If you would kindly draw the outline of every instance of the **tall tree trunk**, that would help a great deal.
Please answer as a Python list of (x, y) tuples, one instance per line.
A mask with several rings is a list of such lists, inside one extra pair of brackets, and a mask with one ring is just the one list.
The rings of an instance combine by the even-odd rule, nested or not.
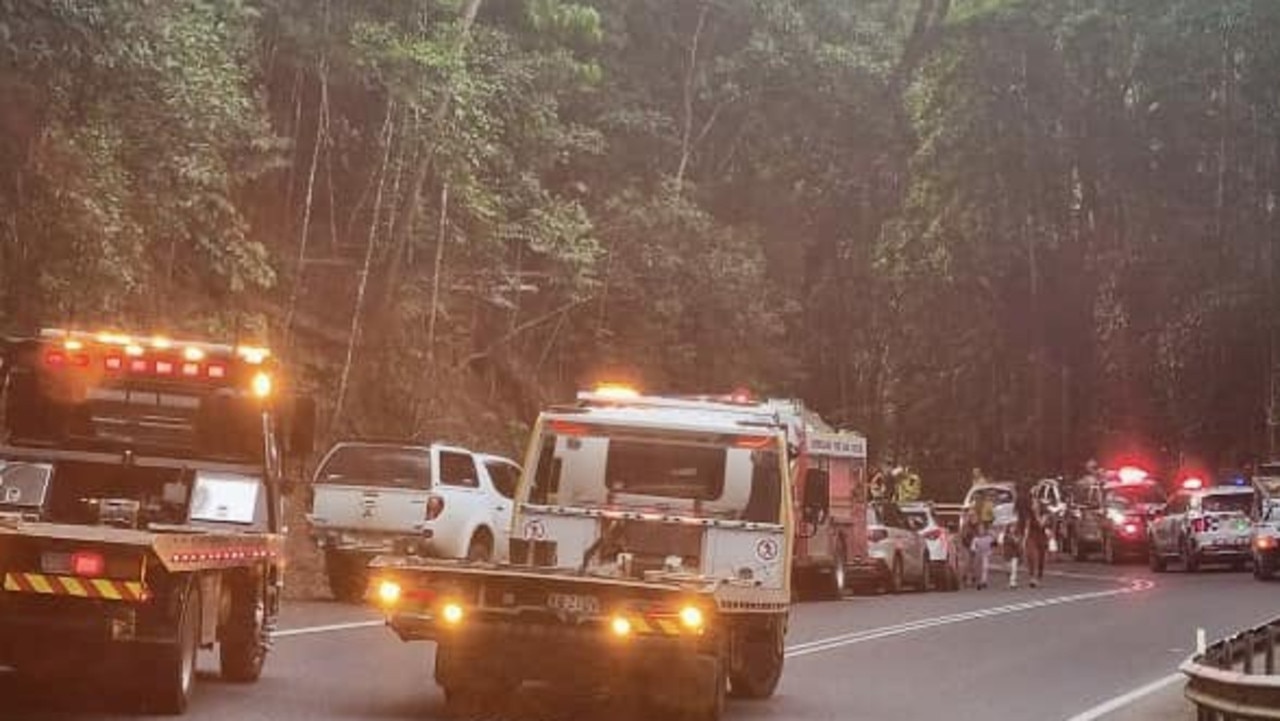
[(316, 128), (308, 175), (295, 271), (287, 307), (284, 328), (286, 348), (291, 345), (293, 320), (300, 291), (305, 279), (306, 258), (313, 206), (315, 181), (322, 148), (328, 141), (328, 75), (327, 58), (322, 56), (319, 61), (317, 71), (320, 89), (320, 97), (318, 101)]
[(691, 158), (693, 137), (695, 84), (697, 77), (698, 51), (702, 33), (705, 27), (710, 5), (709, 0), (704, 0), (700, 5), (697, 21), (690, 40), (688, 58), (682, 90), (682, 113), (681, 152), (674, 180), (676, 192), (682, 192), (684, 180)]
[(432, 275), (432, 292), (428, 327), (427, 350), (427, 359), (429, 367), (435, 365), (435, 351), (438, 313), (440, 294), (440, 288), (448, 230), (449, 185), (445, 183), (441, 188), (437, 244)]
[[(394, 297), (399, 289), (403, 263), (421, 208), (426, 183), (431, 174), (438, 148), (439, 137), (453, 100), (452, 93), (446, 93), (435, 108), (427, 134), (426, 149), (420, 158), (405, 192), (405, 199), (393, 224), (395, 229), (388, 257), (388, 264), (377, 314), (385, 327)], [(455, 52), (465, 53), (482, 0), (468, 0), (460, 14), (461, 23)]]
[(331, 434), (336, 428), (345, 406), (356, 347), (361, 333), (361, 321), (381, 213), (382, 198), (393, 139), (393, 118), (394, 101), (388, 100), (385, 120), (381, 135), (383, 150), (364, 260), (353, 310), (345, 357), (332, 419), (330, 427)]

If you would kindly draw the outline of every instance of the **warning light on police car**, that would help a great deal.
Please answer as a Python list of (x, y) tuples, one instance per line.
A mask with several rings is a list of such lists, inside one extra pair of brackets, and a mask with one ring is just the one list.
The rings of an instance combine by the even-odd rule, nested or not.
[(1204, 486), (1204, 480), (1198, 477), (1187, 477), (1182, 483), (1182, 488), (1186, 490), (1201, 490)]
[(1140, 483), (1148, 478), (1147, 472), (1140, 468), (1133, 466), (1126, 466), (1119, 469), (1117, 474), (1122, 483), (1130, 484), (1133, 483)]

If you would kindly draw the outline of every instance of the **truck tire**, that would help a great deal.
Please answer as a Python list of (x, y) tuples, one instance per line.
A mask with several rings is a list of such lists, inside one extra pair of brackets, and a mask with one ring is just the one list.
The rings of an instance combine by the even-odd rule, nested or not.
[(841, 600), (847, 593), (846, 555), (843, 542), (839, 542), (836, 547), (835, 557), (830, 574), (824, 574), (824, 597), (830, 600)]
[(228, 574), (224, 579), (230, 594), (230, 607), (226, 624), (220, 631), (219, 656), (221, 677), (227, 681), (239, 683), (255, 683), (260, 677), (268, 650), (265, 628), (265, 604), (261, 590), (262, 581), (246, 573)]
[(473, 661), (479, 656), (467, 653), (465, 649), (453, 642), (437, 642), (434, 669), (434, 679), (444, 693), (446, 705), (451, 711), (469, 713), (496, 708), (519, 687), (519, 680), (506, 677)]
[(765, 699), (774, 695), (782, 674), (785, 655), (785, 633), (780, 619), (770, 619), (765, 623), (757, 625), (753, 624), (739, 630), (738, 668), (729, 670), (729, 695), (735, 698), (748, 699)]
[(193, 578), (181, 592), (175, 641), (144, 651), (144, 672), (137, 678), (142, 685), (142, 699), (147, 711), (167, 715), (181, 715), (187, 710), (196, 680), (196, 660), (200, 642), (201, 622), (201, 597), (197, 581)]
[(362, 556), (333, 549), (325, 549), (325, 569), (329, 587), (334, 598), (340, 602), (358, 603), (363, 601), (367, 588), (368, 579), (367, 570)]
[(687, 717), (692, 721), (719, 721), (724, 713), (726, 701), (727, 682), (724, 659), (719, 656), (708, 656), (703, 659), (704, 663), (698, 678), (698, 691), (690, 700)]

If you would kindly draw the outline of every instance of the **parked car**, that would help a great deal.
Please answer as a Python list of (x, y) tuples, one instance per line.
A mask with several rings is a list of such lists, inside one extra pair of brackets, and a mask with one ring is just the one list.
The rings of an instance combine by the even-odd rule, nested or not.
[(1204, 563), (1227, 562), (1239, 571), (1251, 557), (1250, 543), (1255, 529), (1251, 516), (1254, 505), (1253, 488), (1230, 486), (1222, 487), (1204, 486), (1200, 479), (1190, 479), (1169, 501), (1164, 515), (1151, 524), (1150, 566), (1155, 572), (1163, 571), (1171, 558), (1179, 560), (1187, 572), (1195, 572)]
[(324, 552), (326, 572), (334, 597), (345, 600), (361, 600), (367, 581), (365, 567), (374, 555), (393, 552), (447, 558), (490, 560), (506, 558), (513, 499), (521, 468), (510, 459), (440, 444), (423, 446), (347, 441), (335, 444), (323, 458), (314, 476), (312, 510), (308, 517), (311, 535)]
[(938, 521), (932, 502), (914, 502), (902, 504), (901, 510), (906, 517), (908, 524), (924, 539), (929, 559), (929, 584), (934, 588), (946, 591), (958, 591), (960, 586), (959, 554), (956, 549), (957, 538)]
[(1045, 525), (1050, 537), (1060, 545), (1065, 537), (1068, 511), (1068, 502), (1066, 490), (1061, 478), (1043, 478), (1035, 483), (1032, 487), (1031, 492), (1032, 499), (1041, 507), (1046, 514)]
[(850, 568), (851, 578), (856, 582), (870, 582), (880, 589), (893, 593), (901, 592), (909, 586), (921, 590), (927, 588), (930, 554), (925, 539), (912, 527), (908, 518), (896, 504), (889, 502), (875, 502), (867, 506), (868, 558), (851, 558)]
[(1066, 544), (1075, 560), (1084, 561), (1094, 551), (1100, 552), (1107, 563), (1118, 563), (1126, 557), (1144, 557), (1148, 556), (1149, 524), (1164, 512), (1167, 497), (1161, 482), (1140, 469), (1126, 467), (1092, 480), (1083, 480), (1074, 487), (1067, 521)]
[(964, 510), (975, 508), (980, 501), (985, 501), (991, 504), (993, 515), (992, 525), (997, 532), (1001, 531), (1016, 520), (1015, 504), (1017, 488), (1013, 482), (988, 481), (972, 485), (966, 493), (963, 505)]

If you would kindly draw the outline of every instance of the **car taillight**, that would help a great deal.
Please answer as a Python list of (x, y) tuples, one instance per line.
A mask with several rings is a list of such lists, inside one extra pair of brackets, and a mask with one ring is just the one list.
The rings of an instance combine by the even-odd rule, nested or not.
[(885, 540), (888, 538), (888, 533), (887, 529), (879, 528), (869, 530), (868, 538), (870, 542), (877, 542)]
[(440, 516), (444, 510), (445, 504), (444, 497), (433, 495), (428, 498), (426, 509), (426, 520), (434, 520)]
[(71, 571), (73, 575), (85, 577), (99, 577), (105, 574), (105, 559), (101, 553), (86, 551), (79, 551), (72, 554), (71, 559)]
[(1141, 524), (1132, 520), (1128, 520), (1122, 526), (1122, 532), (1124, 535), (1131, 536), (1137, 535), (1141, 529)]
[(1193, 533), (1202, 533), (1207, 531), (1208, 527), (1207, 519), (1203, 518), (1194, 518), (1191, 523), (1191, 529)]

